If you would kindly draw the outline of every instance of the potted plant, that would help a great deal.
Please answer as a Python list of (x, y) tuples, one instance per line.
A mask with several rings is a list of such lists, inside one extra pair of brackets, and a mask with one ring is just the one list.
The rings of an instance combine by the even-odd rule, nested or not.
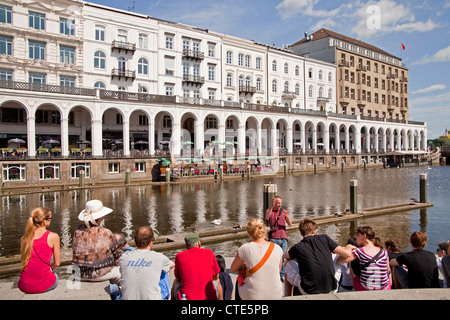
[(36, 150), (39, 152), (48, 152), (48, 148), (44, 147), (41, 147)]

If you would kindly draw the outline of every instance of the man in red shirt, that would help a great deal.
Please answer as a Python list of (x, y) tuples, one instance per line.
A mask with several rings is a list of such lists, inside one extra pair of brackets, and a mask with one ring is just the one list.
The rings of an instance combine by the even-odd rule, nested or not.
[[(174, 291), (171, 296), (177, 299), (181, 300), (183, 293), (187, 300), (221, 300), (222, 296), (219, 278), (220, 269), (214, 254), (210, 249), (201, 248), (200, 236), (196, 233), (191, 233), (185, 236), (185, 242), (186, 250), (178, 253), (175, 259), (175, 268), (174, 272), (175, 280), (173, 286)], [(178, 295), (176, 291), (177, 284), (181, 284), (181, 288)]]

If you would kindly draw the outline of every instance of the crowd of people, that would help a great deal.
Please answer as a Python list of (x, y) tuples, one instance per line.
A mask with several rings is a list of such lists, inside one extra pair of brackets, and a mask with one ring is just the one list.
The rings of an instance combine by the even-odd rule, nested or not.
[[(383, 244), (370, 226), (361, 226), (356, 229), (355, 238), (350, 238), (343, 247), (325, 234), (319, 234), (317, 222), (307, 218), (299, 221), (299, 229), (302, 239), (288, 249), (286, 225), (291, 226), (292, 222), (286, 209), (282, 208), (282, 199), (278, 196), (273, 199), (271, 208), (266, 211), (265, 220), (254, 218), (249, 221), (246, 228), (250, 241), (240, 246), (229, 268), (230, 272), (237, 274), (237, 280), (233, 284), (223, 256), (214, 254), (212, 250), (203, 247), (198, 233), (190, 233), (185, 236), (185, 249), (177, 253), (173, 262), (164, 254), (152, 250), (155, 237), (153, 229), (148, 226), (139, 227), (134, 233), (135, 248), (129, 245), (123, 235), (115, 234), (103, 226), (102, 222), (112, 209), (105, 207), (100, 200), (89, 200), (78, 217), (82, 223), (75, 229), (72, 242), (74, 275), (79, 281), (109, 282), (111, 300), (267, 300), (280, 299), (284, 296), (316, 294), (336, 292), (417, 288), (447, 288), (450, 283), (450, 264), (449, 243), (440, 243), (435, 254), (426, 250), (427, 236), (421, 231), (412, 232), (410, 239), (411, 251), (400, 253), (398, 240), (388, 238)], [(19, 289), (26, 293), (41, 293), (50, 291), (57, 287), (59, 280), (54, 270), (60, 265), (60, 239), (57, 234), (48, 230), (52, 217), (52, 212), (46, 208), (38, 207), (32, 211), (27, 223), (25, 233), (21, 240), (21, 255), (22, 269), (18, 284)], [(439, 269), (445, 278), (439, 281)], [(174, 279), (168, 277), (172, 268)], [(271, 228), (266, 233), (266, 224)]]

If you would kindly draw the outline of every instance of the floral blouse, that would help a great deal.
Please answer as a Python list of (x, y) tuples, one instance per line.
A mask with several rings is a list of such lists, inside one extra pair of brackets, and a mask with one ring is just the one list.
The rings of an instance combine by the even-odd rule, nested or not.
[(110, 230), (99, 226), (92, 226), (88, 229), (84, 224), (79, 226), (75, 229), (72, 246), (73, 250), (73, 264), (79, 267), (80, 275), (81, 279), (95, 279), (109, 273), (114, 267), (118, 265), (118, 260), (120, 257), (120, 252), (117, 248), (114, 235)]

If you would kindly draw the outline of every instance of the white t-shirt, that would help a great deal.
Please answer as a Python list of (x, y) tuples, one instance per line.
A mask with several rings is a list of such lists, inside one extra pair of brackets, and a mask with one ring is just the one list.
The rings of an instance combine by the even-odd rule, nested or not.
[(137, 250), (125, 252), (119, 260), (121, 277), (121, 281), (123, 300), (162, 300), (161, 291), (159, 284), (161, 272), (169, 273), (171, 262), (166, 256), (161, 253), (153, 251), (141, 249), (137, 249)]
[[(282, 258), (283, 252), (279, 245), (275, 245), (273, 250), (270, 256), (262, 267), (253, 274), (245, 279), (245, 283), (239, 287), (239, 294), (242, 300), (277, 300), (282, 298), (282, 283), (280, 279), (280, 263)], [(238, 250), (239, 256), (246, 264), (247, 268), (251, 268), (258, 264), (265, 254), (269, 247), (269, 243), (263, 245), (257, 244), (254, 242), (250, 242), (241, 246)]]

